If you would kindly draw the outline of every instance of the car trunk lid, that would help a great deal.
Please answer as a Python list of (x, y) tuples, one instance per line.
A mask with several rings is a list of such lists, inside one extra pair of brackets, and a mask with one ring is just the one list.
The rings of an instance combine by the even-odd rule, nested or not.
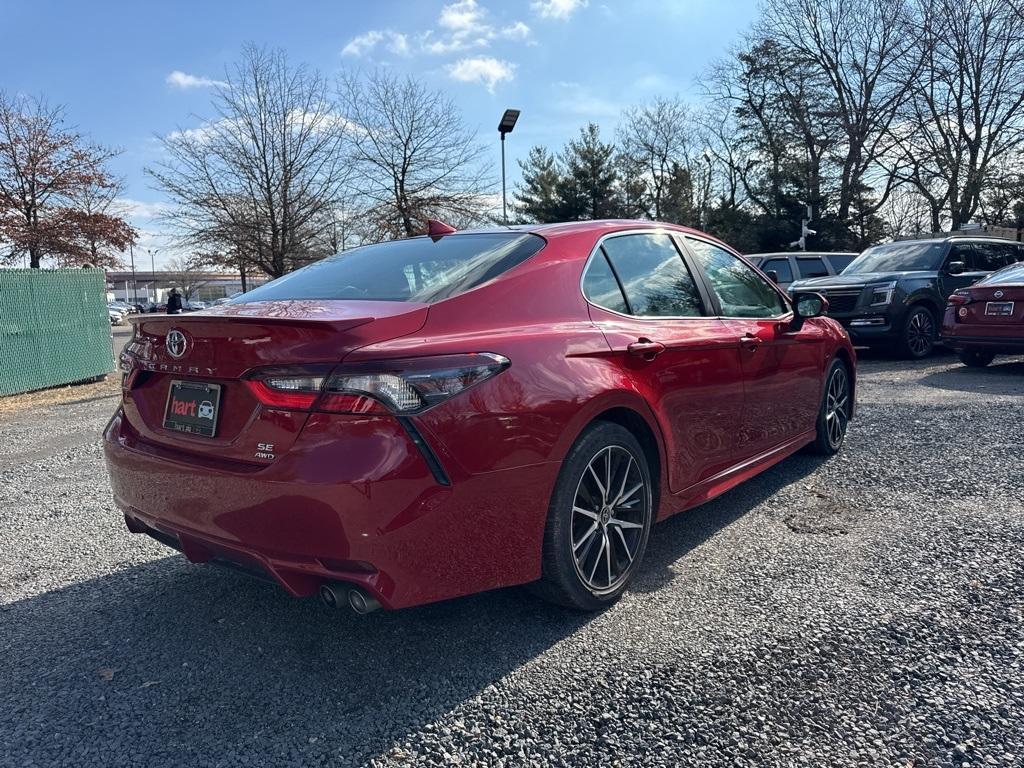
[[(358, 347), (407, 335), (424, 326), (428, 305), (409, 302), (318, 300), (254, 302), (227, 305), (202, 312), (179, 315), (146, 315), (134, 319), (134, 334), (123, 354), (123, 366), (133, 370), (126, 378), (124, 407), (127, 424), (145, 441), (192, 455), (207, 455), (222, 460), (268, 463), (289, 448), (305, 423), (308, 413), (264, 406), (242, 379), (246, 374), (263, 367), (334, 365)], [(212, 437), (181, 432), (164, 425), (171, 404), (173, 381), (208, 386), (220, 396), (208, 398), (216, 410)]]
[(959, 322), (966, 324), (993, 325), (1019, 325), (1024, 323), (1024, 285), (992, 285), (985, 284), (973, 286), (957, 293), (968, 295), (969, 301), (965, 306), (966, 314), (959, 317)]

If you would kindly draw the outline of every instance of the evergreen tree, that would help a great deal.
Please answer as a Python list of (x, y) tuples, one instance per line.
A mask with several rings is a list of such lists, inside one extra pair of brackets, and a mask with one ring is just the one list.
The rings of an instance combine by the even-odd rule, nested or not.
[(522, 174), (522, 182), (517, 187), (514, 197), (514, 208), (521, 218), (531, 222), (546, 223), (561, 220), (561, 207), (558, 195), (558, 190), (561, 174), (557, 159), (542, 146), (533, 146), (530, 151), (527, 159), (518, 161)]
[(591, 123), (581, 130), (579, 138), (569, 142), (561, 156), (565, 171), (558, 185), (559, 197), (563, 207), (561, 212), (564, 220), (584, 220), (621, 217), (623, 213), (623, 206), (618, 183), (619, 178), (615, 162), (615, 149), (613, 144), (601, 142), (598, 125)]

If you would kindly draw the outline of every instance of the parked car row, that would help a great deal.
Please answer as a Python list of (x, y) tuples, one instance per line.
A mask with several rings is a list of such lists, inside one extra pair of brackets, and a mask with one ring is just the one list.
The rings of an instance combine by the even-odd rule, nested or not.
[(1024, 261), (1024, 244), (996, 237), (957, 237), (893, 242), (868, 248), (838, 274), (794, 281), (788, 287), (789, 292), (814, 291), (824, 296), (829, 302), (828, 314), (840, 322), (857, 345), (894, 348), (908, 358), (919, 359), (929, 355), (940, 338), (948, 299), (1008, 265)]
[(129, 529), (181, 550), (190, 561), (227, 563), (269, 577), (294, 596), (319, 595), (328, 606), (349, 605), (358, 612), (405, 607), (520, 583), (549, 601), (594, 611), (615, 602), (638, 572), (655, 522), (710, 500), (803, 447), (827, 456), (840, 450), (855, 412), (856, 354), (851, 342), (896, 345), (912, 358), (927, 355), (940, 334), (968, 365), (984, 365), (1003, 351), (1024, 351), (1024, 245), (986, 237), (894, 242), (854, 254), (761, 254), (756, 268), (721, 241), (687, 228), (650, 222), (596, 221), (460, 232), (432, 221), (428, 236), (364, 246), (324, 259), (197, 315), (136, 317), (132, 339), (121, 354), (122, 400), (104, 434), (104, 447), (113, 493)]

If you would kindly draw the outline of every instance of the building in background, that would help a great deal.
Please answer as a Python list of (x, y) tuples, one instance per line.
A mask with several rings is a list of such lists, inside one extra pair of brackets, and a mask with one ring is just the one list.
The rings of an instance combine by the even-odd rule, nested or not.
[[(106, 271), (107, 301), (123, 301), (131, 303), (163, 302), (173, 287), (190, 300), (213, 301), (242, 291), (241, 277), (237, 272), (210, 272), (144, 271), (136, 270), (134, 279), (131, 271)], [(246, 289), (251, 289), (266, 282), (266, 277), (248, 275), (246, 281)]]

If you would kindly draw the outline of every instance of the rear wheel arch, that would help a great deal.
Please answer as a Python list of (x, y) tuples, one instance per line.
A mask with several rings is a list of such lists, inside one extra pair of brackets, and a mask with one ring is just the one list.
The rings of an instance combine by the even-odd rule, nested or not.
[(629, 407), (619, 406), (603, 411), (596, 416), (583, 428), (585, 429), (595, 422), (603, 421), (617, 424), (628, 430), (637, 440), (643, 449), (652, 480), (653, 510), (655, 518), (657, 518), (661, 493), (661, 485), (663, 481), (663, 450), (661, 441), (648, 421), (637, 411)]
[(839, 347), (835, 354), (835, 359), (842, 361), (847, 371), (850, 393), (850, 406), (849, 411), (851, 419), (855, 410), (854, 405), (855, 401), (857, 384), (856, 379), (856, 369), (850, 354), (844, 347)]

